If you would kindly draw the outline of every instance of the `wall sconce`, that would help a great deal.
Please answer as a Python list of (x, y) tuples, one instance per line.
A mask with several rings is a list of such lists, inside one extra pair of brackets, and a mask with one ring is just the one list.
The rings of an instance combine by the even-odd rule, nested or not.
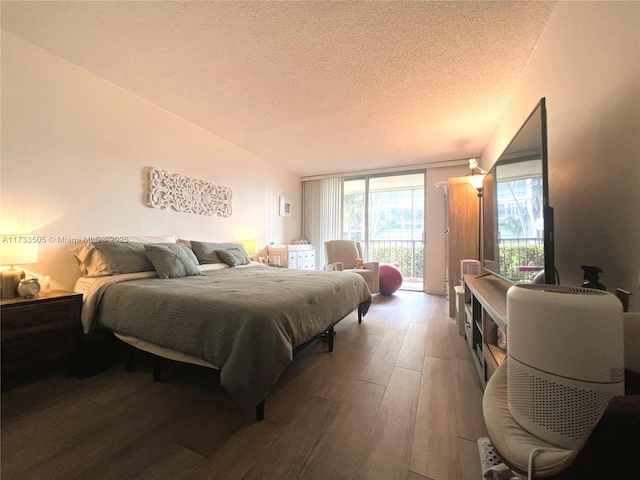
[(478, 174), (471, 174), (471, 176), (469, 176), (469, 182), (478, 192), (478, 196), (480, 197), (482, 196), (483, 184), (483, 180), (485, 176), (486, 175)]
[(20, 281), (25, 278), (25, 274), (23, 270), (14, 267), (14, 265), (22, 265), (38, 263), (38, 243), (4, 243), (5, 241), (23, 238), (19, 236), (3, 236), (3, 243), (0, 244), (0, 265), (10, 267), (0, 272), (0, 293), (3, 299), (18, 298), (18, 292), (17, 288)]
[(469, 179), (469, 183), (478, 191), (478, 197), (482, 198), (483, 182), (484, 178), (486, 174), (486, 171), (480, 168), (476, 158), (471, 158), (473, 159), (469, 159), (469, 167), (472, 173), (468, 174)]

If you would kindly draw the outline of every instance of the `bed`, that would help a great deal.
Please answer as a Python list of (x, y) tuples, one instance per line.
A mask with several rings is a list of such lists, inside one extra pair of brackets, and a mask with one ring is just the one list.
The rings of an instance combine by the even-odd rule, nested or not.
[(76, 282), (76, 290), (83, 293), (82, 323), (85, 333), (96, 328), (109, 330), (129, 345), (164, 358), (202, 365), (220, 370), (220, 383), (241, 405), (255, 407), (258, 420), (264, 418), (264, 399), (283, 371), (292, 361), (295, 352), (327, 332), (331, 351), (333, 340), (333, 327), (342, 319), (358, 308), (359, 322), (371, 304), (371, 293), (360, 275), (338, 272), (300, 271), (269, 267), (253, 262), (231, 267), (223, 262), (196, 265), (198, 273), (166, 279), (157, 271), (118, 272), (108, 275), (85, 275)]

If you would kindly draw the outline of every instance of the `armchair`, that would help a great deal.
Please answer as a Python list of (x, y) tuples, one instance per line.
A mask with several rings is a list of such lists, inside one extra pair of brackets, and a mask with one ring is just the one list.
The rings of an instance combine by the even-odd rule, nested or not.
[(355, 268), (355, 262), (357, 258), (363, 258), (363, 254), (360, 242), (349, 240), (334, 240), (325, 242), (325, 249), (327, 261), (326, 271), (345, 271), (359, 274), (364, 278), (372, 294), (373, 293), (379, 293), (379, 262), (364, 262), (364, 268)]

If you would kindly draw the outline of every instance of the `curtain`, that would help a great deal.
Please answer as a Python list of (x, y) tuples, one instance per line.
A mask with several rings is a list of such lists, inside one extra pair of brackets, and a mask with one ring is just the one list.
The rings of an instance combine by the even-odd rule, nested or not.
[(302, 219), (302, 236), (315, 246), (316, 252), (316, 269), (323, 270), (326, 263), (326, 258), (324, 246), (325, 241), (342, 239), (342, 218), (343, 178), (330, 178), (326, 179), (304, 181), (302, 187), (303, 198)]

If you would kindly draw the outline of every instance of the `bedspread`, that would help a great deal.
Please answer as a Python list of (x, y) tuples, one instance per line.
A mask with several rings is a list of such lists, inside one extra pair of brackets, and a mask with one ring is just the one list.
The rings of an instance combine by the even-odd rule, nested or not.
[(293, 357), (293, 349), (335, 324), (361, 304), (365, 314), (371, 302), (371, 295), (366, 284), (359, 275), (340, 272), (301, 271), (261, 267), (207, 271), (198, 276), (169, 279), (147, 278), (115, 283), (104, 288), (97, 305), (97, 324), (118, 333), (131, 336), (205, 360), (220, 369), (220, 382), (238, 402), (248, 406), (255, 406), (264, 398)]

